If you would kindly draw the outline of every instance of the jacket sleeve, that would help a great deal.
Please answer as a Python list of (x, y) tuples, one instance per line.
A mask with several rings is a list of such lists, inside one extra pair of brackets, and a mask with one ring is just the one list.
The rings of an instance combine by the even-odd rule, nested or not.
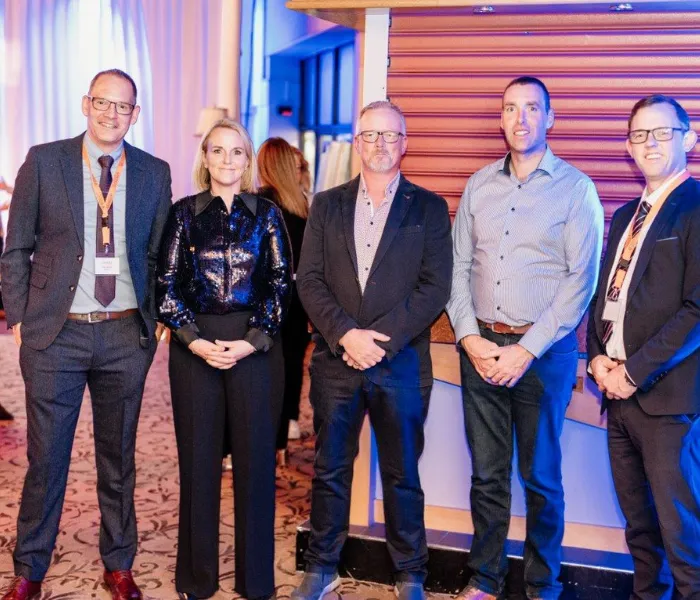
[(390, 342), (377, 343), (386, 350), (386, 357), (389, 361), (433, 322), (444, 308), (450, 296), (451, 281), (453, 262), (449, 212), (445, 199), (439, 198), (439, 202), (435, 202), (429, 207), (422, 261), (417, 282), (410, 294), (390, 311), (372, 323), (368, 328), (390, 336)]
[(165, 227), (172, 204), (171, 174), (169, 165), (165, 164), (165, 171), (161, 188), (157, 199), (158, 205), (156, 211), (156, 215), (151, 228), (147, 257), (148, 265), (148, 303), (147, 305), (150, 315), (157, 319), (156, 287), (157, 283), (157, 274), (159, 251)]
[(289, 238), (280, 209), (269, 203), (269, 212), (267, 216), (267, 232), (268, 243), (263, 258), (265, 275), (259, 280), (262, 287), (259, 293), (259, 300), (249, 323), (249, 329), (244, 338), (259, 351), (268, 351), (273, 344), (273, 339), (280, 329), (287, 312), (291, 295), (291, 252)]
[(308, 316), (325, 340), (332, 352), (337, 355), (340, 351), (339, 340), (351, 329), (358, 328), (358, 324), (338, 303), (328, 287), (325, 276), (325, 260), (324, 245), (325, 229), (329, 198), (327, 193), (316, 194), (311, 207), (305, 231), (296, 282), (299, 295)]
[(37, 149), (31, 148), (17, 175), (9, 216), (9, 220), (4, 252), (2, 256), (2, 293), (8, 328), (23, 321), (29, 294), (29, 282), (31, 271), (31, 262), (30, 258), (34, 251), (39, 212), (39, 159)]

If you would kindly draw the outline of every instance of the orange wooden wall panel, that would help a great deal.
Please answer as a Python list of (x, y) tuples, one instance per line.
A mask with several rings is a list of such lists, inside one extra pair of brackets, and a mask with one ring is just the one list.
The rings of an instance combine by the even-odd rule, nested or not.
[[(556, 119), (548, 140), (555, 153), (587, 173), (596, 183), (608, 221), (615, 209), (641, 192), (643, 183), (624, 147), (628, 115), (634, 103), (646, 94), (661, 93), (672, 95), (686, 107), (693, 121), (700, 119), (700, 13), (595, 13), (474, 15), (469, 8), (425, 11), (393, 10), (389, 41), (388, 96), (406, 112), (410, 147), (401, 168), (410, 179), (446, 197), (454, 214), (466, 181), (476, 170), (504, 155), (506, 148), (499, 126), (501, 93), (506, 84), (515, 77), (528, 74), (540, 77), (549, 87)], [(700, 174), (697, 150), (691, 154), (691, 173)]]

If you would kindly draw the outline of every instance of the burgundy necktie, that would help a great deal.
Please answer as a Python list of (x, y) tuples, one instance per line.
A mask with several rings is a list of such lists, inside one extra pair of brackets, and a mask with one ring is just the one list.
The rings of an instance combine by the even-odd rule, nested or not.
[[(610, 283), (606, 296), (607, 301), (617, 302), (621, 291), (615, 284), (617, 272), (621, 270), (627, 271), (634, 255), (634, 251), (631, 257), (629, 263), (626, 263), (621, 255)], [(631, 235), (637, 235), (641, 230), (644, 224), (645, 219), (651, 208), (651, 206), (647, 201), (643, 201), (635, 218), (632, 228)], [(614, 322), (605, 320), (604, 323), (603, 344), (607, 343), (612, 335)]]
[[(97, 210), (96, 233), (96, 257), (115, 257), (114, 246), (113, 205), (110, 207), (107, 220), (110, 234), (109, 244), (106, 247), (102, 239), (102, 229), (104, 225), (102, 215), (102, 210), (98, 204)], [(105, 307), (109, 305), (115, 298), (116, 280), (116, 275), (96, 275), (95, 282), (95, 298)], [(108, 155), (104, 155), (97, 160), (101, 167), (100, 184), (100, 189), (106, 200), (107, 196), (112, 183), (111, 167), (114, 161), (112, 157)]]

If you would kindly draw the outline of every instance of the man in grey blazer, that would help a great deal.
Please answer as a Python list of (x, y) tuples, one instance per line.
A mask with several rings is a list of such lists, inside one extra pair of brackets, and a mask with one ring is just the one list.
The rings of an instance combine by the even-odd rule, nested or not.
[(158, 247), (171, 199), (171, 182), (168, 164), (124, 142), (124, 138), (139, 116), (136, 87), (130, 75), (116, 69), (97, 73), (81, 103), (88, 131), (76, 138), (31, 147), (16, 180), (2, 265), (3, 290), (7, 321), (20, 348), (20, 364), (26, 388), (28, 455), (29, 463), (19, 512), (14, 563), (16, 576), (2, 600), (25, 600), (39, 596), (57, 536), (75, 430), (86, 383), (92, 398), (98, 493), (101, 516), (99, 549), (105, 568), (104, 579), (114, 600), (142, 598), (130, 571), (136, 552), (137, 536), (133, 495), (135, 483), (135, 438), (145, 378), (154, 354), (159, 333), (154, 317), (154, 274)]

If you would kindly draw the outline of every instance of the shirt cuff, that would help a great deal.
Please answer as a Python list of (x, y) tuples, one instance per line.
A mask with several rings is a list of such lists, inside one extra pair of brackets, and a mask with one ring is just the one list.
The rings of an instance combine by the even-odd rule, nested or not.
[(179, 328), (174, 332), (180, 342), (186, 346), (189, 346), (190, 344), (198, 339), (200, 339), (199, 330), (195, 323), (189, 323)]
[(518, 342), (518, 344), (527, 350), (537, 358), (540, 358), (552, 344), (552, 340), (547, 337), (540, 335), (534, 326), (528, 330)]
[(458, 346), (463, 338), (469, 335), (480, 335), (480, 331), (478, 323), (475, 317), (461, 319), (455, 326), (455, 334), (456, 342)]
[(266, 352), (274, 345), (273, 339), (261, 330), (256, 328), (250, 328), (243, 339), (249, 343), (259, 352)]
[(629, 374), (627, 370), (626, 366), (623, 366), (624, 371), (627, 382), (631, 385), (635, 387), (639, 387), (638, 386)]

